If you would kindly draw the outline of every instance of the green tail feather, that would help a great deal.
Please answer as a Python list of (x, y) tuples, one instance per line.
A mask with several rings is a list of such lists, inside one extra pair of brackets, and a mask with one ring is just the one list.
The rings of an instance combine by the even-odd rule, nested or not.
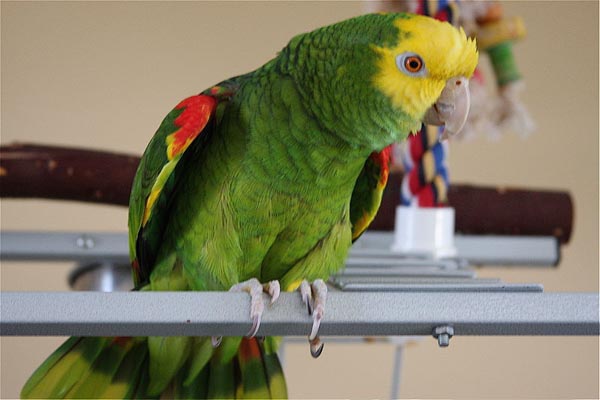
[[(148, 360), (148, 350), (145, 341), (139, 340), (130, 350), (122, 361), (113, 378), (111, 383), (101, 395), (96, 394), (96, 397), (116, 399), (125, 398), (135, 398), (139, 392), (139, 396), (145, 395), (147, 384), (147, 374), (143, 372), (147, 370)], [(146, 380), (143, 379), (146, 374)]]
[(238, 360), (240, 368), (243, 393), (243, 398), (250, 399), (262, 399), (271, 397), (269, 389), (267, 377), (263, 360), (263, 352), (257, 339), (243, 339), (238, 354)]
[(179, 399), (200, 398), (286, 398), (287, 394), (283, 373), (275, 352), (276, 342), (268, 337), (263, 344), (256, 339), (225, 338), (219, 348), (213, 349), (209, 338), (99, 338), (88, 337), (69, 339), (61, 346), (36, 370), (22, 389), (21, 396), (27, 398), (167, 398)]
[(235, 397), (237, 387), (236, 382), (236, 374), (234, 361), (233, 359), (227, 362), (223, 363), (215, 357), (212, 357), (210, 364), (210, 369), (209, 373), (207, 397), (209, 399), (231, 399)]
[(51, 368), (68, 352), (80, 342), (81, 338), (75, 337), (71, 337), (66, 341), (52, 354), (39, 366), (26, 383), (22, 389), (21, 393), (21, 397), (28, 398), (30, 394), (34, 389), (46, 375)]
[(281, 365), (278, 356), (275, 354), (265, 354), (263, 357), (264, 366), (268, 381), (269, 390), (271, 399), (278, 399), (287, 398), (287, 387)]
[(115, 375), (125, 357), (134, 345), (133, 340), (127, 339), (122, 343), (115, 341), (104, 348), (88, 369), (66, 395), (66, 397), (73, 398), (86, 398), (103, 397), (99, 394), (107, 391), (112, 382)]
[(184, 364), (189, 356), (193, 338), (189, 337), (147, 337), (150, 354), (150, 384), (147, 391), (151, 395), (159, 395), (167, 386)]
[(265, 367), (265, 371), (268, 378), (268, 384), (272, 399), (287, 398), (287, 387), (282, 368), (277, 353), (282, 337), (266, 337), (263, 346), (263, 360)]
[(196, 380), (198, 376), (205, 368), (213, 354), (213, 347), (210, 338), (205, 337), (201, 338), (194, 338), (194, 342), (187, 375), (183, 385), (188, 386)]
[[(66, 342), (76, 342), (74, 346), (62, 354), (55, 357), (51, 357), (33, 374), (31, 382), (27, 382), (22, 391), (21, 397), (26, 398), (64, 398), (68, 392), (90, 368), (90, 366), (99, 354), (108, 340), (107, 338), (71, 338)], [(55, 362), (47, 362), (54, 358)], [(63, 350), (63, 345), (59, 350)]]
[(188, 384), (184, 383), (186, 371), (182, 369), (177, 379), (173, 381), (173, 399), (203, 399), (207, 398), (208, 387), (209, 371), (208, 365), (204, 365), (206, 366), (201, 370), (193, 381)]

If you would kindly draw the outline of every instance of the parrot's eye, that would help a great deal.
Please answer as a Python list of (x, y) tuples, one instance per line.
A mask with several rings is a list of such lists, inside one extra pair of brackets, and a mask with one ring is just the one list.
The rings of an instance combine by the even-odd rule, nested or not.
[(411, 56), (413, 57), (407, 57), (404, 62), (405, 68), (409, 71), (415, 73), (420, 71), (423, 65), (422, 61), (419, 57), (415, 56)]
[(404, 53), (396, 56), (396, 64), (399, 69), (406, 74), (410, 76), (423, 76), (426, 72), (424, 62), (422, 58), (418, 55), (414, 53)]

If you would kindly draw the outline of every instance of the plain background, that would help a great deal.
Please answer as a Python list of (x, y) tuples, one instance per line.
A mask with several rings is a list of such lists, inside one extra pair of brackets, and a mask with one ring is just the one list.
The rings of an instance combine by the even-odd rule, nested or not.
[[(1, 1), (2, 145), (17, 141), (88, 147), (140, 154), (164, 115), (181, 99), (223, 79), (250, 70), (270, 59), (295, 34), (362, 13), (365, 5), (359, 2), (198, 2), (46, 3)], [(506, 15), (522, 15), (528, 28), (528, 38), (515, 46), (517, 61), (526, 79), (527, 90), (523, 97), (538, 126), (536, 133), (525, 140), (513, 131), (495, 143), (484, 137), (451, 145), (450, 165), (453, 182), (569, 190), (575, 202), (575, 227), (570, 244), (564, 247), (560, 268), (485, 268), (478, 271), (480, 277), (498, 277), (509, 282), (536, 282), (544, 284), (546, 291), (598, 291), (598, 2), (505, 2)], [(439, 349), (433, 339), (426, 338), (406, 348), (401, 393), (402, 397), (503, 398), (598, 398), (598, 337), (455, 337), (448, 349)], [(388, 396), (394, 347), (388, 343), (355, 345), (329, 344), (319, 360), (311, 360), (307, 345), (288, 345), (285, 364), (291, 398), (371, 398)], [(45, 201), (1, 201), (2, 230), (126, 231), (126, 209)], [(15, 398), (26, 377), (64, 339), (36, 337), (1, 337), (1, 398)], [(66, 263), (3, 263), (1, 270), (1, 290), (67, 290), (66, 277), (73, 265)]]

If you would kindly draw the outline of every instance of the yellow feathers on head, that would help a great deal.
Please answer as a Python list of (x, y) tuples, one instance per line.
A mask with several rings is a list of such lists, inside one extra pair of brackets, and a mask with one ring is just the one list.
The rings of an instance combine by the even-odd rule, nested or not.
[(373, 47), (379, 57), (378, 64), (378, 73), (374, 76), (373, 85), (390, 99), (394, 107), (402, 110), (414, 119), (421, 119), (426, 110), (437, 100), (449, 78), (463, 76), (470, 79), (478, 62), (478, 56), (475, 40), (467, 38), (462, 28), (458, 29), (446, 22), (438, 21), (432, 18), (418, 15), (402, 15), (397, 18), (394, 24), (398, 29), (399, 39), (393, 47)]

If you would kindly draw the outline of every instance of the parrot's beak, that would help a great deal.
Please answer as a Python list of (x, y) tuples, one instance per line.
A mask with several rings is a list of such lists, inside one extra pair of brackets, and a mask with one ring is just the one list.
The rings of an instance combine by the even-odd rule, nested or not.
[(460, 132), (466, 122), (470, 106), (469, 82), (467, 78), (461, 76), (452, 78), (448, 80), (438, 100), (427, 111), (424, 117), (423, 122), (430, 125), (445, 125), (442, 135), (442, 139), (446, 139)]

